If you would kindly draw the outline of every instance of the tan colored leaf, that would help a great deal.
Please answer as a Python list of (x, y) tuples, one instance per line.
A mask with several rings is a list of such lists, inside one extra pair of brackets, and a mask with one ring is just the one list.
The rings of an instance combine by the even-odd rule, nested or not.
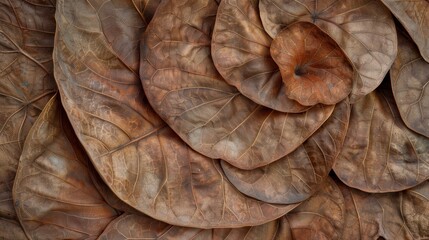
[(403, 190), (414, 186), (424, 181), (429, 178), (429, 139), (415, 133), (407, 128), (402, 121), (400, 117), (391, 93), (390, 89), (379, 89), (355, 103), (352, 107), (348, 132), (341, 152), (334, 166), (335, 172), (342, 181), (351, 187), (357, 188), (367, 192), (386, 192)]
[(214, 64), (219, 72), (228, 83), (234, 86), (245, 96), (257, 103), (275, 110), (285, 112), (301, 112), (308, 109), (287, 97), (278, 66), (274, 62), (270, 54), (270, 47), (272, 40), (263, 28), (259, 16), (257, 0), (227, 0), (221, 3), (217, 12), (211, 45), (211, 50)]
[[(279, 159), (293, 151), (317, 130), (327, 119), (332, 113), (334, 106), (328, 106), (318, 105), (303, 113), (290, 114), (272, 110), (257, 104), (242, 95), (233, 87), (227, 84), (217, 72), (211, 58), (210, 47), (210, 37), (213, 25), (213, 19), (207, 16), (212, 16), (216, 13), (217, 5), (211, 1), (206, 0), (193, 7), (194, 1), (170, 2), (159, 8), (145, 34), (145, 42), (142, 46), (141, 75), (144, 89), (149, 101), (157, 112), (182, 139), (197, 151), (211, 158), (222, 159), (241, 169), (253, 169), (267, 164)], [(198, 9), (197, 5), (209, 5), (189, 15), (188, 9)], [(193, 22), (198, 28), (188, 25), (189, 21)]]
[(319, 191), (309, 199), (294, 210), (286, 215), (285, 216), (289, 225), (294, 240), (312, 240), (325, 239), (336, 240), (334, 239), (342, 240), (341, 236), (343, 229), (345, 214), (345, 202), (340, 190), (334, 181), (329, 177), (325, 179), (325, 183)]
[(307, 106), (311, 106), (320, 103), (328, 105), (335, 104), (343, 100), (349, 95), (352, 86), (353, 70), (347, 58), (335, 42), (317, 27), (309, 23), (304, 22), (293, 24), (284, 29), (276, 36), (271, 45), (271, 55), (279, 67), (285, 87), (285, 92), (288, 97), (295, 100), (301, 104)]
[(23, 150), (16, 176), (13, 192), (17, 214), (27, 235), (31, 239), (94, 239), (101, 233), (110, 221), (116, 217), (117, 212), (106, 203), (93, 184), (88, 169), (89, 160), (85, 156), (84, 150), (77, 147), (77, 138), (73, 134), (71, 127), (62, 109), (58, 98), (54, 96), (48, 103), (31, 129)]
[(19, 222), (18, 221), (0, 217), (0, 239), (4, 239), (6, 240), (10, 239), (17, 240), (26, 240), (27, 238)]
[(427, 62), (429, 62), (429, 2), (426, 0), (381, 0), (389, 9), (402, 24), (408, 32), (413, 40), (417, 45), (420, 53)]
[(301, 0), (260, 0), (260, 14), (263, 25), (267, 33), (272, 37), (276, 37), (283, 28), (288, 26), (293, 23), (300, 21), (310, 22), (314, 24), (327, 34), (340, 46), (342, 50), (349, 59), (355, 71), (352, 91), (350, 95), (352, 103), (374, 90), (382, 81), (393, 62), (397, 53), (397, 42), (395, 25), (392, 17), (389, 11), (379, 1), (371, 0), (344, 0), (340, 1), (332, 0), (311, 0), (307, 1)]
[(222, 167), (229, 180), (242, 192), (247, 195), (266, 202), (286, 204), (300, 202), (306, 199), (312, 195), (323, 185), (341, 149), (347, 130), (350, 113), (350, 107), (348, 101), (343, 101), (337, 105), (329, 119), (305, 142), (293, 152), (278, 160), (266, 166), (252, 170), (242, 170), (234, 167), (222, 160)]
[(16, 216), (11, 195), (13, 182), (22, 150), (22, 146), (30, 128), (48, 100), (55, 93), (55, 85), (52, 74), (52, 53), (55, 24), (54, 15), (55, 9), (51, 1), (39, 0), (37, 4), (33, 4), (29, 1), (19, 0), (1, 1), (0, 6), (0, 218), (16, 219)]
[(390, 72), (392, 86), (394, 97), (403, 121), (409, 128), (429, 138), (429, 110), (429, 63), (424, 60), (420, 55), (417, 48), (412, 42), (412, 40), (406, 37), (400, 32), (398, 34), (398, 42), (399, 46), (398, 55), (394, 63)]
[(422, 136), (408, 129), (400, 118), (398, 110), (393, 99), (392, 92), (388, 89), (379, 89), (353, 105), (348, 133), (341, 153), (333, 168), (340, 179), (350, 186), (356, 188), (369, 192), (387, 192), (404, 190), (417, 185), (429, 178), (429, 139)]
[(414, 239), (429, 239), (429, 181), (427, 181), (411, 189), (407, 190), (403, 192), (402, 206), (401, 210), (405, 222), (412, 234)]
[(414, 239), (404, 221), (401, 211), (401, 193), (366, 193), (356, 189), (350, 188), (338, 181), (338, 184), (344, 197), (346, 209), (344, 224), (344, 231), (341, 239), (354, 240), (392, 239), (410, 240)]
[(251, 227), (232, 228), (203, 229), (173, 226), (143, 215), (123, 214), (111, 223), (100, 237), (100, 240), (107, 240), (112, 239), (116, 240), (127, 239), (150, 239), (165, 240), (169, 239), (192, 240), (205, 240), (209, 239), (224, 240), (231, 239), (262, 240), (271, 240), (277, 235), (280, 224), (280, 220), (275, 220), (265, 224)]
[[(218, 160), (210, 159), (192, 150), (162, 121), (150, 107), (144, 96), (140, 80), (118, 57), (122, 55), (111, 48), (100, 25), (96, 10), (92, 8), (86, 0), (72, 1), (60, 0), (56, 17), (58, 26), (54, 54), (55, 64), (55, 76), (61, 92), (62, 103), (79, 138), (104, 181), (121, 200), (136, 209), (156, 219), (172, 224), (204, 228), (223, 227), (237, 227), (262, 224), (282, 216), (297, 205), (274, 205), (261, 202), (245, 196), (238, 191), (225, 179)], [(186, 11), (216, 9), (215, 3), (194, 0), (194, 5)], [(171, 4), (165, 1), (160, 8), (164, 8)], [(134, 8), (126, 11), (135, 11)]]

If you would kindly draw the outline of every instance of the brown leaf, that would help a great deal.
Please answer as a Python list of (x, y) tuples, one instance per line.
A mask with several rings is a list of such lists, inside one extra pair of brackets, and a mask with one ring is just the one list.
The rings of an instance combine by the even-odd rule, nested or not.
[[(154, 218), (171, 224), (205, 228), (222, 227), (237, 227), (261, 224), (282, 216), (297, 205), (273, 205), (257, 201), (243, 195), (226, 180), (221, 170), (219, 162), (199, 154), (187, 146), (155, 113), (144, 98), (140, 80), (126, 65), (119, 61), (118, 54), (111, 49), (100, 25), (96, 11), (89, 6), (87, 1), (81, 0), (72, 2), (61, 0), (58, 5), (56, 47), (54, 51), (56, 79), (60, 89), (64, 107), (79, 138), (104, 181), (120, 199), (136, 209)], [(201, 1), (194, 1), (194, 8), (205, 10), (205, 3)], [(209, 3), (206, 7), (217, 9), (212, 7)], [(163, 2), (164, 7), (170, 3)], [(187, 11), (194, 11), (191, 7)]]
[(348, 101), (343, 101), (337, 105), (329, 119), (305, 142), (293, 152), (278, 160), (266, 166), (252, 170), (242, 170), (234, 167), (226, 162), (222, 161), (222, 167), (227, 177), (235, 187), (245, 194), (255, 198), (266, 202), (286, 204), (300, 202), (313, 195), (326, 180), (326, 178), (332, 167), (336, 158), (340, 151), (347, 131), (350, 113), (350, 107)]
[[(272, 110), (257, 104), (242, 95), (233, 87), (227, 84), (217, 72), (211, 58), (210, 49), (210, 37), (213, 25), (212, 17), (216, 12), (217, 6), (213, 1), (205, 0), (193, 7), (194, 1), (170, 2), (159, 8), (145, 34), (145, 42), (142, 46), (141, 75), (144, 89), (149, 101), (157, 112), (182, 139), (197, 151), (211, 158), (220, 158), (241, 169), (253, 169), (265, 165), (281, 158), (294, 150), (316, 131), (327, 119), (332, 113), (334, 106), (328, 106), (318, 105), (303, 113), (290, 114)], [(189, 25), (187, 21), (192, 21), (197, 26), (203, 26), (197, 29)], [(199, 5), (209, 5), (197, 11)], [(195, 9), (192, 15), (188, 13), (191, 9)]]
[(287, 97), (279, 70), (276, 64), (270, 56), (270, 47), (272, 40), (263, 28), (259, 16), (257, 0), (226, 0), (221, 3), (217, 12), (211, 45), (211, 50), (215, 66), (226, 82), (234, 86), (245, 96), (259, 104), (278, 111), (287, 112), (301, 112), (309, 109), (309, 107), (302, 106), (295, 101)]
[(379, 1), (371, 0), (345, 0), (341, 1), (331, 0), (324, 1), (318, 0), (305, 1), (301, 0), (260, 0), (260, 15), (264, 28), (271, 37), (275, 38), (283, 28), (293, 23), (300, 21), (310, 22), (314, 24), (331, 37), (341, 48), (350, 61), (355, 70), (355, 76), (351, 95), (350, 95), (352, 103), (374, 90), (382, 81), (393, 62), (397, 52), (397, 42), (395, 26), (391, 15), (388, 10)]
[(426, 0), (381, 0), (389, 9), (402, 24), (408, 32), (413, 40), (417, 45), (420, 53), (427, 62), (429, 62), (429, 27), (428, 29), (429, 21), (429, 2)]
[(403, 121), (411, 129), (429, 138), (429, 111), (425, 110), (429, 108), (429, 63), (424, 60), (420, 55), (417, 48), (412, 42), (412, 40), (406, 37), (400, 32), (398, 32), (398, 42), (399, 46), (398, 55), (394, 63), (390, 72), (392, 86), (394, 97)]
[(408, 228), (412, 234), (414, 239), (429, 239), (429, 181), (426, 181), (415, 187), (405, 191), (402, 194), (402, 205), (401, 211), (403, 215), (403, 218)]
[(117, 215), (116, 211), (106, 203), (93, 184), (88, 169), (89, 160), (85, 156), (83, 149), (77, 148), (74, 143), (78, 141), (72, 132), (70, 124), (61, 108), (59, 98), (54, 96), (47, 104), (32, 128), (25, 143), (16, 176), (13, 192), (17, 214), (26, 233), (30, 239), (95, 239), (104, 229), (111, 220)]
[(304, 22), (293, 24), (282, 30), (273, 41), (270, 49), (272, 57), (279, 67), (285, 87), (285, 92), (288, 97), (295, 100), (301, 104), (307, 106), (311, 106), (320, 103), (328, 105), (335, 104), (343, 100), (349, 95), (352, 85), (353, 69), (348, 60), (336, 43), (316, 26), (309, 23)]
[(349, 186), (369, 192), (386, 192), (403, 190), (414, 186), (424, 181), (429, 178), (429, 139), (415, 133), (407, 128), (401, 120), (390, 90), (379, 89), (357, 102), (352, 106), (349, 128), (343, 148), (334, 166), (335, 172), (341, 180)]
[(335, 182), (329, 177), (325, 179), (325, 183), (319, 191), (313, 196), (294, 210), (286, 215), (285, 216), (288, 222), (294, 240), (307, 240), (328, 239), (332, 240), (337, 239), (345, 239), (341, 237), (343, 230), (345, 215), (345, 202), (340, 190)]
[(408, 228), (405, 224), (401, 212), (401, 193), (366, 193), (346, 186), (338, 181), (338, 184), (344, 197), (346, 207), (346, 211), (344, 223), (344, 231), (341, 239), (356, 240), (389, 239), (413, 239)]
[(152, 239), (165, 240), (169, 239), (192, 240), (204, 240), (208, 239), (225, 240), (229, 239), (264, 240), (271, 240), (278, 234), (278, 230), (280, 226), (280, 220), (275, 220), (262, 225), (249, 227), (233, 228), (201, 229), (175, 226), (167, 224), (143, 215), (123, 214), (111, 223), (100, 237), (100, 240), (105, 240), (112, 239), (116, 240), (127, 239)]
[(51, 2), (42, 0), (35, 4), (22, 0), (0, 2), (0, 157), (0, 218), (16, 219), (16, 216), (11, 195), (13, 182), (22, 150), (22, 146), (30, 128), (48, 100), (55, 93), (55, 85), (52, 74), (52, 53), (55, 24), (54, 16), (55, 8)]
[(5, 218), (0, 218), (0, 239), (5, 239), (5, 240), (9, 239), (18, 240), (26, 240), (27, 238), (20, 224), (17, 220), (13, 220)]

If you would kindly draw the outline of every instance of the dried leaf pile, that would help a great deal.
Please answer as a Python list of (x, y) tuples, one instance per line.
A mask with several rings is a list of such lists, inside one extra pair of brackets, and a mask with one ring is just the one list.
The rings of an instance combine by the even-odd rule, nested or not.
[(429, 239), (429, 1), (422, 0), (156, 0), (0, 0), (0, 239), (225, 239), (306, 239)]

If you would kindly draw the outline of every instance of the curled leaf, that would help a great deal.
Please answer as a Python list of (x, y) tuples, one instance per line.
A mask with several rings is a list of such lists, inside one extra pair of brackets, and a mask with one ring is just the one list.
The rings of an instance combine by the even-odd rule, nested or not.
[(426, 0), (381, 0), (384, 4), (395, 16), (402, 24), (410, 35), (414, 42), (416, 43), (420, 53), (427, 62), (429, 62), (429, 31), (428, 27), (429, 21), (429, 2)]
[(403, 121), (411, 129), (429, 138), (429, 111), (425, 110), (429, 108), (429, 63), (424, 60), (420, 55), (416, 46), (412, 43), (410, 39), (405, 36), (400, 32), (398, 35), (398, 42), (399, 46), (398, 55), (394, 63), (390, 72), (392, 88), (396, 103)]
[(71, 127), (62, 109), (58, 98), (54, 96), (47, 104), (38, 119), (29, 132), (29, 137), (25, 143), (16, 176), (13, 193), (18, 217), (29, 239), (95, 239), (118, 213), (106, 203), (93, 184), (88, 169), (89, 160), (85, 156), (85, 152), (77, 147), (74, 143), (78, 141), (71, 131)]
[[(275, 161), (288, 154), (298, 147), (320, 127), (332, 113), (334, 106), (317, 105), (303, 113), (290, 114), (272, 110), (257, 104), (242, 95), (233, 87), (227, 84), (217, 72), (211, 58), (210, 47), (211, 42), (210, 38), (213, 25), (212, 16), (216, 13), (217, 5), (211, 1), (207, 0), (198, 4), (208, 6), (190, 14), (186, 11), (191, 7), (197, 9), (193, 1), (186, 1), (166, 4), (159, 8), (145, 34), (145, 41), (142, 45), (141, 76), (145, 93), (154, 109), (184, 141), (197, 151), (211, 158), (220, 158), (241, 169), (253, 169)], [(193, 22), (198, 28), (188, 25), (189, 20)]]
[(272, 42), (270, 50), (273, 58), (279, 67), (285, 87), (285, 94), (290, 98), (295, 100), (301, 104), (307, 106), (311, 106), (320, 103), (328, 105), (335, 104), (346, 98), (350, 93), (352, 85), (353, 69), (341, 50), (333, 40), (314, 25), (309, 23), (304, 22), (293, 24), (279, 33)]
[(429, 181), (427, 181), (413, 188), (407, 190), (402, 193), (402, 202), (401, 211), (403, 215), (404, 220), (414, 239), (429, 239)]
[(216, 23), (214, 27), (211, 46), (211, 52), (215, 66), (226, 82), (234, 86), (245, 96), (257, 103), (272, 109), (284, 112), (302, 112), (309, 108), (299, 104), (295, 101), (288, 98), (278, 67), (273, 60), (270, 54), (271, 38), (265, 31), (262, 26), (259, 16), (257, 0), (224, 0), (219, 6), (216, 17)]
[(326, 1), (316, 0), (309, 1), (297, 0), (260, 0), (260, 15), (264, 28), (269, 35), (274, 38), (279, 34), (282, 29), (296, 22), (303, 21), (313, 23), (333, 39), (339, 46), (349, 59), (355, 71), (352, 90), (350, 97), (352, 103), (374, 90), (382, 81), (393, 62), (397, 53), (397, 46), (396, 29), (390, 12), (379, 1), (369, 0), (346, 0), (340, 1), (330, 0)]
[(55, 7), (51, 1), (41, 1), (37, 4), (33, 4), (29, 1), (19, 0), (12, 1), (1, 1), (0, 6), (0, 218), (16, 219), (16, 216), (11, 195), (13, 182), (24, 142), (29, 130), (40, 113), (46, 103), (55, 92), (55, 85), (52, 74), (52, 53), (55, 25), (54, 15)]
[(349, 186), (369, 192), (386, 192), (403, 190), (414, 186), (424, 181), (429, 178), (429, 139), (415, 133), (407, 128), (401, 120), (390, 90), (379, 89), (354, 104), (352, 108), (349, 127), (344, 145), (340, 154), (334, 166), (335, 172), (341, 180)]
[(344, 197), (346, 209), (344, 224), (344, 231), (341, 239), (359, 240), (380, 239), (400, 239), (409, 240), (414, 239), (410, 233), (410, 231), (404, 221), (401, 211), (401, 197), (400, 193), (366, 193), (359, 190), (348, 187), (338, 181), (338, 184)]
[[(119, 58), (122, 54), (116, 53), (121, 49), (112, 49), (100, 25), (96, 10), (92, 8), (87, 0), (71, 1), (60, 0), (58, 4), (56, 16), (58, 27), (54, 53), (55, 63), (55, 75), (61, 94), (63, 104), (78, 137), (104, 181), (120, 199), (137, 210), (162, 221), (172, 224), (204, 228), (237, 227), (262, 224), (282, 216), (297, 205), (276, 205), (264, 203), (245, 196), (238, 191), (225, 179), (218, 160), (208, 158), (192, 150), (158, 117), (144, 97), (140, 80), (130, 68), (134, 63), (125, 65)], [(216, 4), (211, 1), (196, 1), (189, 1), (188, 16), (190, 12), (216, 10)], [(184, 3), (188, 1), (164, 1), (157, 10)], [(134, 50), (139, 51), (136, 42)], [(136, 9), (127, 8), (128, 12)], [(142, 73), (148, 69), (141, 68)]]
[(340, 152), (347, 130), (350, 113), (350, 107), (348, 101), (344, 101), (336, 105), (333, 113), (327, 121), (305, 142), (293, 152), (278, 160), (263, 167), (251, 170), (244, 170), (236, 168), (222, 160), (222, 167), (227, 177), (235, 187), (245, 194), (255, 198), (266, 202), (286, 204), (300, 202), (308, 198), (323, 186), (327, 176), (331, 169), (337, 156)]

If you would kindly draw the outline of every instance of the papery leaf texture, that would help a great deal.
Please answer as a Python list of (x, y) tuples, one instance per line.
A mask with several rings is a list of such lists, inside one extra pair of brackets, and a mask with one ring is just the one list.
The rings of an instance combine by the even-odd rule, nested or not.
[(429, 22), (429, 2), (426, 0), (381, 0), (384, 4), (401, 23), (405, 28), (410, 35), (413, 40), (417, 45), (423, 58), (429, 63), (429, 30), (428, 26)]
[[(20, 225), (11, 221), (17, 221), (12, 199), (12, 186), (24, 142), (29, 130), (46, 103), (55, 92), (55, 84), (52, 73), (52, 53), (55, 25), (54, 15), (55, 9), (54, 1), (39, 0), (37, 4), (33, 4), (29, 1), (19, 0), (0, 2), (0, 220), (6, 227), (9, 223), (13, 233)], [(0, 236), (5, 232), (0, 231)]]
[(424, 60), (419, 53), (417, 48), (406, 35), (399, 32), (398, 35), (398, 42), (399, 46), (398, 55), (390, 71), (391, 81), (394, 97), (403, 121), (409, 128), (429, 138), (429, 110), (429, 63)]
[(351, 187), (356, 188), (368, 192), (387, 192), (404, 190), (417, 185), (429, 178), (429, 139), (408, 129), (403, 122), (397, 108), (390, 89), (379, 88), (354, 104), (352, 107), (348, 132), (341, 152), (333, 168), (338, 177), (345, 183)]
[[(276, 111), (257, 104), (244, 96), (234, 87), (227, 84), (216, 70), (211, 57), (211, 33), (213, 26), (213, 17), (217, 8), (216, 4), (206, 0), (194, 6), (194, 1), (169, 2), (158, 9), (145, 34), (145, 40), (142, 45), (141, 76), (145, 93), (154, 109), (187, 144), (197, 151), (209, 157), (224, 160), (241, 169), (253, 169), (275, 161), (293, 151), (309, 137), (326, 121), (333, 111), (334, 106), (317, 105), (305, 112), (292, 114)], [(190, 15), (187, 11), (201, 5), (209, 5)], [(188, 22), (193, 22), (194, 26), (190, 26)]]
[(286, 95), (285, 88), (280, 73), (279, 68), (273, 60), (270, 53), (270, 48), (272, 40), (270, 36), (264, 30), (259, 16), (257, 0), (226, 0), (221, 3), (216, 15), (216, 21), (213, 32), (211, 43), (211, 50), (213, 61), (217, 69), (226, 82), (234, 86), (246, 97), (259, 104), (278, 111), (287, 112), (301, 112), (309, 109), (302, 105), (291, 99)]
[[(242, 194), (229, 183), (223, 174), (218, 160), (208, 158), (192, 150), (156, 115), (145, 98), (139, 77), (132, 69), (133, 63), (126, 63), (121, 57), (120, 48), (112, 48), (100, 23), (96, 8), (92, 8), (88, 1), (80, 0), (75, 2), (65, 1), (58, 1), (56, 18), (58, 26), (54, 52), (55, 66), (55, 77), (61, 93), (62, 103), (77, 135), (88, 153), (95, 167), (111, 190), (123, 201), (137, 210), (161, 221), (176, 225), (204, 228), (223, 227), (237, 227), (261, 224), (279, 218), (297, 205), (275, 205), (257, 201)], [(211, 1), (163, 1), (158, 9), (177, 4), (189, 4), (186, 10), (195, 13), (197, 9), (201, 11), (216, 10), (217, 4)], [(123, 44), (135, 44), (132, 48), (138, 51), (138, 42), (131, 42), (123, 40)], [(135, 8), (126, 8), (127, 11), (135, 11)], [(143, 21), (136, 17), (134, 21)], [(140, 72), (147, 71), (141, 67)]]
[(289, 203), (300, 202), (308, 198), (323, 186), (336, 158), (341, 150), (347, 131), (350, 113), (350, 107), (349, 102), (345, 100), (337, 105), (329, 119), (305, 142), (293, 152), (278, 160), (263, 167), (251, 170), (243, 170), (236, 168), (222, 160), (222, 167), (227, 177), (235, 187), (247, 195), (266, 202), (277, 203)]
[(350, 61), (355, 71), (352, 91), (350, 95), (351, 102), (353, 103), (375, 89), (381, 83), (393, 62), (397, 53), (397, 46), (396, 29), (392, 16), (388, 10), (381, 2), (374, 0), (345, 0), (341, 1), (331, 0), (312, 0), (308, 1), (300, 0), (261, 0), (259, 5), (261, 18), (264, 28), (269, 35), (274, 38), (279, 34), (282, 29), (296, 22), (302, 21), (313, 23), (332, 38), (341, 48)]
[(88, 167), (89, 161), (83, 149), (78, 147), (78, 140), (74, 134), (59, 101), (59, 97), (54, 96), (46, 105), (42, 112), (30, 131), (24, 147), (17, 172), (13, 190), (16, 211), (21, 224), (29, 239), (95, 239), (117, 215), (117, 211), (108, 205), (93, 184)]
[(429, 181), (426, 181), (415, 187), (407, 190), (402, 193), (402, 200), (401, 211), (403, 215), (404, 220), (414, 239), (429, 239)]

